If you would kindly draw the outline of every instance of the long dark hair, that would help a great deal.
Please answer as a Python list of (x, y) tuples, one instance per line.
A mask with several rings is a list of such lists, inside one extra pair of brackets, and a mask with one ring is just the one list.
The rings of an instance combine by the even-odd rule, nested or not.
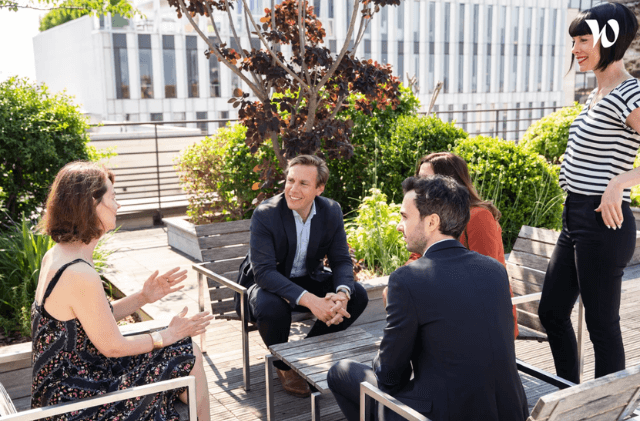
[(467, 164), (465, 160), (458, 156), (449, 152), (439, 152), (424, 156), (420, 161), (416, 169), (416, 176), (418, 177), (421, 166), (426, 163), (430, 164), (435, 174), (443, 175), (452, 177), (459, 183), (468, 189), (470, 198), (469, 199), (470, 208), (477, 207), (483, 207), (491, 212), (496, 221), (500, 220), (501, 212), (493, 205), (492, 201), (486, 201), (482, 200), (474, 187), (470, 177)]

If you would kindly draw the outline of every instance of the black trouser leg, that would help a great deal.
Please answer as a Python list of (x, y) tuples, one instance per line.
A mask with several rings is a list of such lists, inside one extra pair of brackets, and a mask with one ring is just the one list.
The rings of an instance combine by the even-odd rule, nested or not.
[(635, 248), (636, 232), (635, 220), (628, 204), (623, 202), (622, 208), (624, 221), (621, 229), (614, 230), (605, 227), (601, 214), (594, 211), (599, 205), (600, 198), (569, 194), (563, 214), (563, 231), (549, 263), (539, 309), (540, 319), (547, 332), (558, 375), (571, 381), (578, 383), (578, 359), (575, 335), (569, 319), (570, 313), (579, 290), (585, 309), (585, 319), (594, 348), (596, 368), (595, 376), (600, 377), (625, 368), (625, 358), (620, 325), (619, 310), (623, 270), (631, 258)]
[[(327, 378), (328, 385), (334, 396), (343, 414), (348, 421), (359, 421), (360, 392), (360, 383), (365, 381), (377, 387), (377, 379), (371, 367), (360, 363), (349, 360), (342, 360), (331, 367), (328, 373)], [(371, 408), (370, 414), (375, 414), (375, 406)]]

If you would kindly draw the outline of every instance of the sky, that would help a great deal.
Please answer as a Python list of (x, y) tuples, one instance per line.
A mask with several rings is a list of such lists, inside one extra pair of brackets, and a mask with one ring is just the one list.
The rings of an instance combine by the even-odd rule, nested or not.
[(20, 9), (16, 12), (9, 11), (3, 8), (0, 11), (0, 81), (5, 81), (9, 76), (17, 75), (28, 78), (32, 80), (36, 80), (33, 50), (33, 45), (32, 38), (38, 34), (39, 18), (47, 12), (28, 9)]

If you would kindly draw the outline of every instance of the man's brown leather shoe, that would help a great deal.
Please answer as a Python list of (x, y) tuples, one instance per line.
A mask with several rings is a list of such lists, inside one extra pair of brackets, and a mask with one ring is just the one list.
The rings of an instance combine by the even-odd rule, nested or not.
[(277, 375), (285, 391), (289, 394), (294, 396), (303, 398), (310, 396), (310, 389), (308, 383), (297, 373), (293, 369), (287, 370), (281, 370), (276, 368)]

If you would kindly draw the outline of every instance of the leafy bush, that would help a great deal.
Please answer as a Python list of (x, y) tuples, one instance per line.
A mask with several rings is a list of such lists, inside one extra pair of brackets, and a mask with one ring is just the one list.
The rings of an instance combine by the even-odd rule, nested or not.
[(6, 223), (9, 219), (19, 220), (22, 214), (32, 217), (37, 208), (43, 206), (49, 188), (59, 170), (67, 163), (74, 160), (88, 159), (87, 146), (89, 138), (86, 132), (88, 125), (86, 119), (80, 112), (78, 106), (74, 105), (69, 97), (63, 94), (51, 94), (45, 85), (32, 84), (28, 80), (12, 77), (0, 84), (0, 187), (4, 191), (7, 214), (0, 214), (0, 223)]
[[(42, 260), (47, 251), (53, 247), (55, 243), (49, 236), (35, 233), (28, 219), (24, 218), (19, 224), (10, 225), (8, 230), (0, 232), (0, 327), (8, 336), (17, 331), (23, 336), (30, 336), (30, 310), (35, 297)], [(96, 270), (101, 271), (107, 267), (106, 261), (111, 252), (104, 247), (104, 243), (113, 234), (109, 234), (102, 238), (94, 250), (93, 257)]]
[(370, 188), (376, 184), (376, 174), (378, 179), (384, 181), (380, 171), (376, 172), (373, 160), (377, 149), (379, 153), (379, 145), (388, 142), (394, 130), (396, 121), (403, 116), (415, 115), (419, 107), (419, 102), (409, 88), (401, 86), (400, 104), (394, 109), (387, 107), (383, 110), (374, 107), (372, 114), (368, 115), (357, 109), (356, 104), (359, 96), (352, 94), (346, 102), (344, 110), (339, 113), (339, 118), (346, 119), (351, 119), (354, 123), (351, 140), (354, 147), (354, 156), (350, 159), (335, 159), (327, 162), (331, 175), (325, 189), (324, 196), (332, 198), (340, 203), (344, 211), (348, 212), (357, 208), (361, 197), (365, 196)]
[[(256, 206), (253, 202), (259, 193), (260, 175), (252, 170), (265, 159), (276, 163), (275, 155), (269, 145), (262, 145), (256, 154), (252, 155), (249, 148), (245, 143), (246, 127), (238, 124), (228, 124), (227, 127), (221, 128), (212, 137), (208, 137), (186, 148), (179, 157), (176, 168), (180, 173), (180, 181), (184, 190), (189, 194), (189, 204), (186, 212), (194, 224), (203, 224), (221, 221), (242, 219), (250, 216), (250, 211)], [(273, 188), (269, 193), (273, 195), (278, 188)]]
[(558, 167), (549, 165), (542, 157), (511, 142), (483, 136), (460, 140), (452, 151), (467, 161), (472, 179), (481, 197), (486, 200), (492, 200), (502, 214), (500, 221), (505, 252), (510, 251), (522, 225), (555, 229), (561, 228), (563, 194), (558, 181)]
[(558, 164), (564, 155), (567, 145), (569, 134), (569, 129), (572, 123), (582, 110), (583, 106), (575, 102), (573, 106), (563, 108), (546, 116), (534, 123), (526, 130), (520, 143), (525, 149), (544, 156), (549, 163)]
[(355, 250), (356, 259), (363, 260), (367, 268), (381, 275), (389, 275), (408, 260), (409, 256), (402, 234), (396, 228), (400, 220), (400, 204), (388, 204), (386, 195), (378, 189), (369, 189), (370, 195), (363, 198), (358, 208), (356, 216), (345, 224), (348, 244)]

